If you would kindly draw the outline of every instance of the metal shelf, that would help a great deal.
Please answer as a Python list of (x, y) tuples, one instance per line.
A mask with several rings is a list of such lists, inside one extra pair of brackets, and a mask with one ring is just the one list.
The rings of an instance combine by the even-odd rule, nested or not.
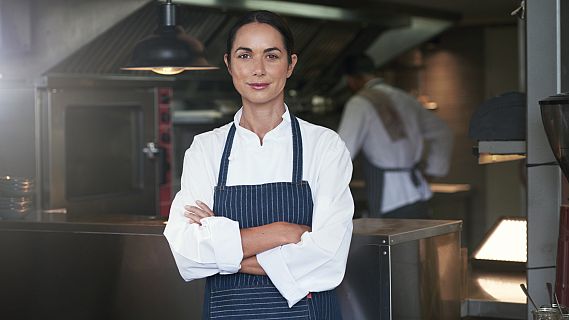
[(478, 158), (480, 164), (486, 164), (518, 160), (525, 158), (526, 152), (526, 141), (479, 141), (477, 145), (473, 147), (473, 152)]
[(517, 154), (521, 155), (526, 154), (526, 141), (478, 141), (478, 149), (477, 153), (480, 154), (484, 153), (505, 155), (508, 154)]

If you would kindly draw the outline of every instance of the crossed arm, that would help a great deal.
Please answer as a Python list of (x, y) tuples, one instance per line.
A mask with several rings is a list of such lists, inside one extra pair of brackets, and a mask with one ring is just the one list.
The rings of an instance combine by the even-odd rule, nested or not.
[[(308, 226), (284, 222), (276, 222), (256, 227), (242, 229), (240, 230), (243, 252), (243, 257), (240, 272), (255, 275), (267, 275), (258, 262), (256, 256), (259, 253), (286, 244), (299, 242), (303, 233), (312, 229)], [(196, 206), (188, 205), (184, 206), (184, 215), (189, 219), (189, 223), (201, 224), (201, 219), (208, 217), (215, 216), (215, 213), (204, 203), (200, 201), (196, 201)]]

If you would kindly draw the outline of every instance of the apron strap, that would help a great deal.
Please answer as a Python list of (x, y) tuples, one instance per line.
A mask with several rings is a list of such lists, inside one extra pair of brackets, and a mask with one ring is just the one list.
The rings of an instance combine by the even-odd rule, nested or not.
[[(303, 166), (303, 155), (302, 138), (299, 123), (295, 116), (290, 113), (292, 130), (293, 150), (293, 162), (292, 183), (302, 183)], [(229, 162), (229, 157), (231, 153), (232, 146), (236, 130), (235, 124), (232, 124), (226, 140), (224, 150), (221, 158), (220, 169), (218, 177), (218, 187), (222, 188), (226, 186)]]
[(292, 183), (302, 183), (303, 167), (303, 153), (302, 138), (299, 123), (296, 117), (290, 113), (292, 130), (293, 148), (293, 164)]
[(228, 134), (225, 145), (223, 154), (222, 154), (219, 174), (218, 177), (218, 187), (222, 188), (226, 186), (227, 177), (229, 162), (229, 157), (231, 153), (232, 146), (236, 130), (235, 124), (232, 125)]
[(387, 172), (409, 172), (411, 181), (412, 181), (415, 187), (419, 187), (420, 183), (420, 163), (416, 163), (413, 167), (409, 168), (405, 168), (401, 167), (397, 168), (381, 168), (382, 171)]

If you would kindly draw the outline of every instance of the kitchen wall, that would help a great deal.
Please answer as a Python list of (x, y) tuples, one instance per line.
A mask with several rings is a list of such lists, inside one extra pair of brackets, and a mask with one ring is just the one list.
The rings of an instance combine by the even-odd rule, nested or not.
[[(34, 82), (47, 70), (87, 43), (141, 6), (149, 0), (129, 0), (121, 1), (101, 0), (97, 1), (87, 0), (1, 0), (0, 5), (0, 149), (0, 175), (33, 176), (35, 172), (35, 119), (34, 114), (35, 103)], [(18, 42), (29, 45), (14, 45), (6, 35), (11, 32), (25, 38)]]
[(480, 104), (487, 99), (508, 91), (520, 91), (520, 80), (518, 42), (518, 27), (514, 24), (508, 25), (475, 25), (454, 27), (431, 41), (409, 52), (387, 66), (383, 70), (383, 75), (390, 82), (428, 101), (436, 103), (438, 107), (434, 112), (448, 124), (454, 133), (454, 146), (450, 173), (438, 182), (468, 184), (472, 187), (472, 191), (447, 194), (436, 193), (432, 202), (435, 217), (442, 219), (464, 219), (463, 234), (463, 245), (472, 250), (478, 245), (488, 229), (495, 223), (500, 216), (525, 216), (525, 187), (522, 175), (524, 162), (518, 161), (485, 165), (479, 165), (472, 149), (476, 144), (468, 135), (470, 118)]
[(30, 46), (19, 48), (11, 48), (9, 42), (0, 50), (0, 73), (3, 80), (27, 78), (31, 81), (54, 65), (64, 60), (68, 56), (83, 46), (149, 1), (150, 0), (124, 0), (120, 1), (102, 0), (95, 1), (87, 0), (3, 0), (0, 4), (0, 15), (18, 14), (19, 18), (4, 21), (24, 21), (30, 26), (18, 25), (1, 25), (0, 29), (11, 30), (29, 28)]

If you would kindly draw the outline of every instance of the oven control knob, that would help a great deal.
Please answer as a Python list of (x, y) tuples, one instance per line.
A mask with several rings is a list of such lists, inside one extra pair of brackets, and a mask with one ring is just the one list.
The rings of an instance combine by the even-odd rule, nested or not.
[(162, 133), (160, 138), (163, 143), (170, 143), (171, 139), (171, 137), (169, 133)]
[(171, 118), (171, 117), (169, 112), (162, 112), (160, 116), (161, 120), (161, 122), (165, 123), (169, 123)]
[(163, 104), (168, 104), (170, 101), (170, 95), (166, 94), (164, 94), (160, 96), (160, 103)]

